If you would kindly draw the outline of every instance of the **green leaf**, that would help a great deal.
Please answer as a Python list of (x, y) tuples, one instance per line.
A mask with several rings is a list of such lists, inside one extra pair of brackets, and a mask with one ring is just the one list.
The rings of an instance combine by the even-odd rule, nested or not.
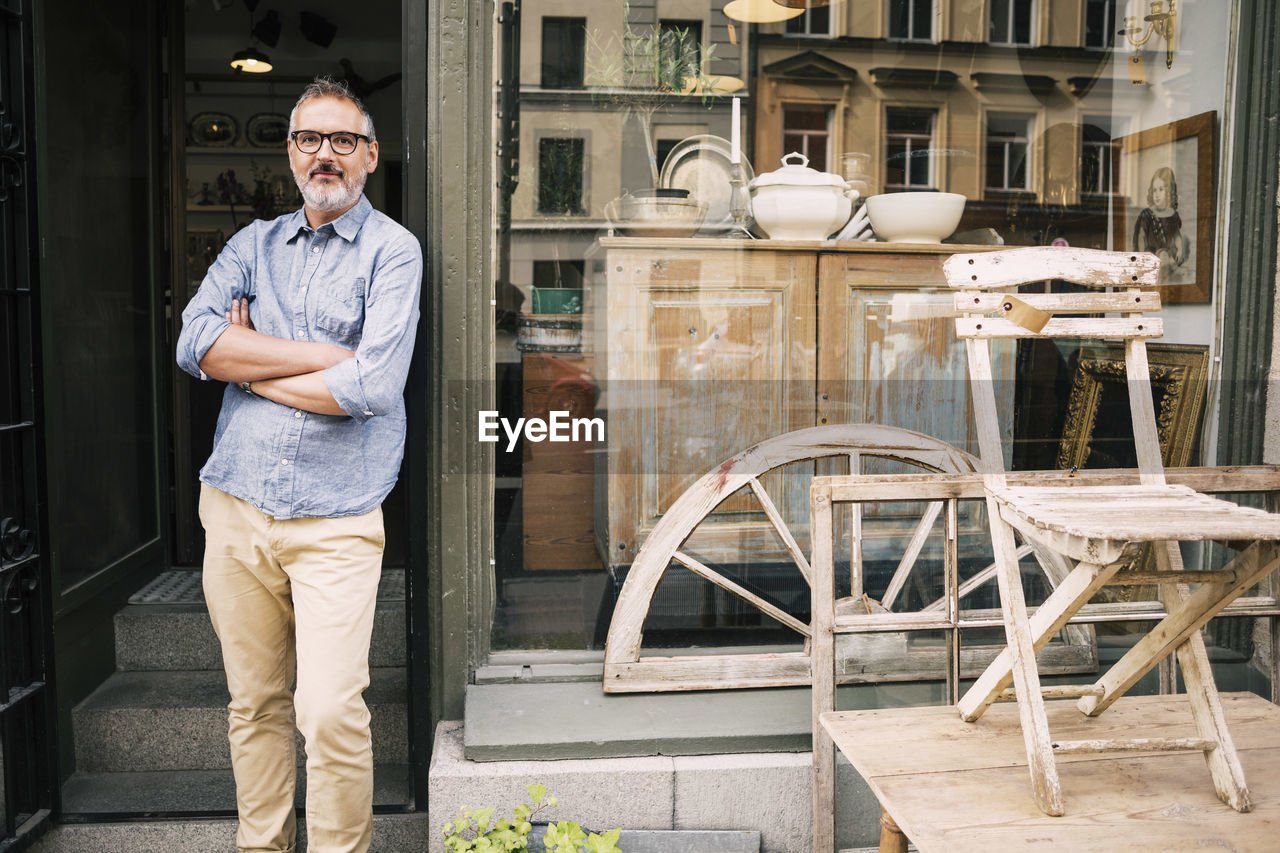
[(587, 853), (621, 853), (616, 844), (620, 836), (621, 828), (616, 828), (601, 835), (592, 833), (588, 836), (585, 847)]
[(490, 819), (496, 810), (496, 807), (487, 807), (467, 813), (477, 824), (479, 834), (483, 835), (488, 831)]
[(514, 815), (517, 820), (524, 820), (528, 818), (532, 812), (531, 808), (526, 804), (521, 804), (516, 806), (513, 810)]
[(539, 784), (530, 784), (525, 786), (530, 795), (535, 801), (540, 803), (546, 795), (546, 786)]

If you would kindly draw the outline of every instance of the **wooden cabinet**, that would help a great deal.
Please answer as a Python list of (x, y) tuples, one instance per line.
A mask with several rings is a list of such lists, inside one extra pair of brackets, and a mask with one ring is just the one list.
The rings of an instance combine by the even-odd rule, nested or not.
[[(940, 262), (960, 246), (910, 247), (863, 243), (839, 248), (812, 242), (601, 238), (589, 263), (585, 342), (593, 351), (602, 394), (596, 409), (607, 417), (606, 442), (596, 460), (595, 523), (597, 545), (609, 565), (629, 565), (665, 509), (699, 477), (728, 457), (768, 437), (811, 425), (846, 422), (875, 422), (915, 429), (972, 450), (965, 357), (946, 316), (952, 302), (941, 275)], [(770, 553), (787, 560), (769, 522), (752, 499), (736, 494), (696, 531), (689, 547), (707, 560), (766, 559)], [(776, 475), (764, 485), (793, 529), (808, 529), (808, 477)], [(997, 375), (1012, 378), (1012, 358), (998, 361)]]

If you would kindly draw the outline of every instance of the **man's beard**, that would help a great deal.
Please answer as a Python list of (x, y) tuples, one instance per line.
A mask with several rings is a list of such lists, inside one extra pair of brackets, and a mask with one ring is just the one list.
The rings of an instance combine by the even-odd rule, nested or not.
[[(315, 210), (327, 212), (344, 210), (352, 205), (358, 200), (367, 179), (367, 174), (363, 168), (346, 173), (336, 165), (326, 166), (315, 166), (308, 175), (294, 172), (295, 181), (307, 205)], [(331, 184), (327, 182), (322, 183), (313, 181), (311, 177), (318, 173), (325, 173), (339, 175), (339, 181)]]

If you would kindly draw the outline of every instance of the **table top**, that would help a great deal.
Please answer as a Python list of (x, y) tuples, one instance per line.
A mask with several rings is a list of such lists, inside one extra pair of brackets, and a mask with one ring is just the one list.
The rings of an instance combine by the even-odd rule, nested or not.
[[(922, 853), (955, 853), (1004, 851), (1114, 851), (1162, 853), (1171, 850), (1275, 851), (1280, 848), (1280, 707), (1252, 694), (1222, 694), (1224, 708), (1255, 804), (1253, 812), (1239, 814), (1218, 800), (1201, 752), (1147, 754), (1119, 753), (1062, 755), (1057, 760), (1067, 812), (1063, 817), (1047, 817), (1034, 804), (1015, 704), (997, 703), (977, 723), (964, 723), (953, 706), (826, 712), (820, 719), (838, 747), (868, 783), (883, 806)], [(1118, 737), (1193, 737), (1197, 734), (1184, 696), (1126, 696), (1101, 716), (1089, 719), (1075, 710), (1075, 700), (1046, 701), (1052, 736), (1070, 740)]]

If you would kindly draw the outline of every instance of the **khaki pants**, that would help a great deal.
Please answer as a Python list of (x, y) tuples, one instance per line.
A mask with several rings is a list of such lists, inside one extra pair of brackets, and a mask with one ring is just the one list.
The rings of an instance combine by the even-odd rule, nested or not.
[(362, 853), (370, 847), (372, 824), (372, 749), (368, 711), (361, 694), (369, 683), (368, 657), (384, 541), (381, 508), (362, 516), (278, 520), (217, 489), (202, 484), (199, 513), (206, 533), (203, 585), (213, 626), (220, 640), (230, 695), (229, 734), (239, 816), (237, 849), (259, 853), (295, 850), (295, 723), (305, 739), (307, 784), (306, 811), (309, 853)]

